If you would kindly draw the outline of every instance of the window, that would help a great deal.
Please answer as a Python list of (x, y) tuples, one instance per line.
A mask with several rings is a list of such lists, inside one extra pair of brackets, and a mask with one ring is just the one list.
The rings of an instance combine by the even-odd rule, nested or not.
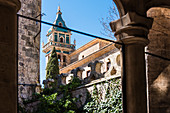
[(57, 42), (57, 33), (55, 33), (54, 36), (54, 41)]
[(66, 43), (69, 44), (69, 37), (66, 37)]
[(84, 57), (84, 55), (82, 55), (82, 60)]
[(63, 62), (66, 62), (66, 56), (63, 56)]
[(64, 43), (63, 42), (63, 38), (61, 37), (60, 37), (60, 42)]
[(68, 54), (70, 53), (66, 51), (62, 51), (64, 52), (63, 53)]

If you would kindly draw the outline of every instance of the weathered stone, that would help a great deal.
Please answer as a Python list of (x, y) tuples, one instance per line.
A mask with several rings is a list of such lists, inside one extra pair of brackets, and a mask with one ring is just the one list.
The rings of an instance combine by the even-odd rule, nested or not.
[(24, 35), (22, 35), (21, 38), (23, 40), (29, 40), (29, 37)]
[(22, 71), (20, 75), (19, 73), (19, 75), (24, 77), (25, 76), (23, 72)]
[[(40, 81), (39, 78), (39, 57), (40, 51), (36, 48), (40, 46), (38, 40), (37, 42), (33, 42), (33, 38), (37, 33), (40, 29), (40, 23), (36, 24), (34, 21), (26, 19), (19, 17), (19, 37), (18, 44), (19, 42), (18, 49), (18, 60), (19, 64), (18, 71), (19, 79), (18, 83), (35, 84)], [(19, 12), (19, 14), (30, 17), (34, 17), (33, 18), (40, 14), (41, 14), (41, 0), (20, 0), (21, 2), (21, 9)], [(22, 103), (22, 98), (28, 99), (31, 98), (33, 90), (35, 90), (35, 88), (31, 86), (23, 86), (25, 90), (21, 92), (19, 90), (18, 98), (19, 96), (19, 103)], [(36, 38), (40, 39), (40, 35), (39, 34)], [(38, 19), (40, 19), (40, 17), (35, 18)], [(21, 77), (23, 78), (20, 78)]]
[(21, 86), (20, 89), (21, 92), (25, 89)]
[[(169, 72), (167, 68), (170, 63), (167, 61), (150, 55), (146, 55), (146, 66), (147, 64), (146, 72), (148, 76), (149, 104), (150, 113), (169, 113), (170, 106), (169, 108), (170, 97), (169, 99), (170, 94), (169, 90), (166, 90), (170, 88), (169, 81), (170, 81), (169, 76), (167, 73)], [(154, 18), (154, 20), (152, 28), (149, 33), (148, 37), (150, 41), (149, 45), (147, 46), (146, 51), (150, 52), (150, 53), (154, 54), (167, 58), (169, 58), (170, 54), (170, 42), (169, 38), (170, 34), (170, 9), (166, 8), (151, 8), (147, 13), (148, 16)]]

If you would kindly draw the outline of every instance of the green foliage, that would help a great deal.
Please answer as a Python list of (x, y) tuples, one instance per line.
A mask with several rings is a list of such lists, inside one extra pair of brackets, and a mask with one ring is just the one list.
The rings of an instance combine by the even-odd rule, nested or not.
[(50, 95), (54, 93), (55, 93), (56, 88), (54, 87), (50, 88), (47, 88), (43, 89), (43, 90), (42, 94), (46, 95)]
[(71, 82), (69, 84), (63, 85), (60, 86), (60, 91), (65, 93), (70, 91), (76, 88), (81, 85), (81, 80), (79, 78), (73, 77), (71, 80)]
[[(49, 89), (44, 89), (42, 93), (40, 94), (36, 94), (38, 93), (33, 94), (32, 102), (35, 101), (39, 101), (39, 103), (37, 109), (34, 109), (34, 113), (122, 113), (122, 99), (121, 95), (122, 95), (120, 86), (120, 82), (119, 80), (115, 80), (107, 82), (108, 83), (102, 83), (98, 88), (95, 84), (91, 95), (87, 95), (87, 103), (81, 108), (77, 108), (76, 103), (78, 100), (78, 98), (74, 98), (72, 95), (71, 91), (75, 89), (81, 85), (81, 80), (78, 80), (80, 79), (74, 77), (69, 84), (58, 87), (60, 88), (55, 92), (54, 87)], [(24, 110), (21, 106), (19, 110), (24, 112)]]
[[(87, 113), (122, 113), (122, 94), (119, 82), (119, 80), (113, 80), (115, 81), (110, 81), (108, 84), (108, 86), (103, 84), (100, 86), (104, 86), (103, 87), (99, 89), (98, 90), (96, 86), (95, 85), (92, 93), (91, 98), (86, 104), (83, 108), (84, 112)], [(107, 92), (103, 95), (102, 91), (104, 90)]]
[[(38, 109), (34, 112), (37, 113), (77, 113), (78, 111), (78, 107), (77, 109), (76, 103), (77, 99), (72, 97), (72, 95), (71, 90), (72, 90), (81, 85), (81, 81), (77, 78), (73, 78), (71, 83), (70, 83), (66, 85), (60, 86), (60, 87), (57, 92), (58, 93), (53, 93), (52, 89), (44, 89), (44, 93), (40, 99), (39, 98), (40, 104), (38, 105)], [(62, 96), (62, 98), (58, 99), (57, 100), (57, 96)]]
[(50, 79), (55, 79), (56, 75), (60, 74), (59, 73), (58, 59), (55, 48), (55, 46), (52, 51), (51, 56), (49, 59), (48, 63), (47, 64), (46, 71), (47, 69), (46, 78), (47, 79), (52, 78)]

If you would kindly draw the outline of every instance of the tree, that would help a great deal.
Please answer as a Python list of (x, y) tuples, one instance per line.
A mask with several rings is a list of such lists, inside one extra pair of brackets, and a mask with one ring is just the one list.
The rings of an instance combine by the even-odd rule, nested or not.
[(51, 56), (49, 59), (48, 64), (47, 62), (46, 73), (46, 79), (49, 79), (50, 78), (55, 80), (56, 79), (56, 75), (60, 74), (59, 73), (58, 59), (57, 54), (55, 48), (55, 46), (52, 51)]
[(103, 28), (101, 32), (101, 34), (102, 34), (115, 40), (117, 39), (114, 37), (114, 33), (113, 33), (109, 24), (110, 22), (115, 20), (119, 19), (119, 13), (116, 6), (114, 2), (112, 0), (112, 6), (109, 8), (108, 15), (106, 18), (102, 18), (100, 21), (101, 24)]

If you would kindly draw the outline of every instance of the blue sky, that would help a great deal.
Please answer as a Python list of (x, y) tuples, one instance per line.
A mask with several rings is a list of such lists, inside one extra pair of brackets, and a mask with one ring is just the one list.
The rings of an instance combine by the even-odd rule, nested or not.
[[(92, 34), (106, 38), (108, 37), (104, 36), (100, 33), (102, 30), (103, 29), (101, 24), (99, 20), (102, 18), (107, 17), (108, 15), (109, 7), (113, 6), (112, 5), (112, 0), (42, 0), (42, 13), (44, 13), (47, 15), (42, 17), (42, 20), (45, 21), (52, 23), (53, 23), (56, 17), (57, 10), (59, 5), (60, 5), (62, 16), (65, 22), (67, 27), (77, 30)], [(76, 39), (76, 48), (78, 48), (82, 46), (92, 40), (93, 38), (85, 36), (72, 32), (71, 41), (72, 39), (71, 43), (73, 43), (73, 40)], [(45, 55), (46, 54), (42, 53), (42, 46), (40, 46), (40, 76), (41, 84), (45, 77), (45, 68), (46, 66)], [(42, 24), (41, 39), (41, 44), (43, 41), (46, 45), (47, 39), (46, 35), (47, 31), (51, 26), (46, 25)]]

